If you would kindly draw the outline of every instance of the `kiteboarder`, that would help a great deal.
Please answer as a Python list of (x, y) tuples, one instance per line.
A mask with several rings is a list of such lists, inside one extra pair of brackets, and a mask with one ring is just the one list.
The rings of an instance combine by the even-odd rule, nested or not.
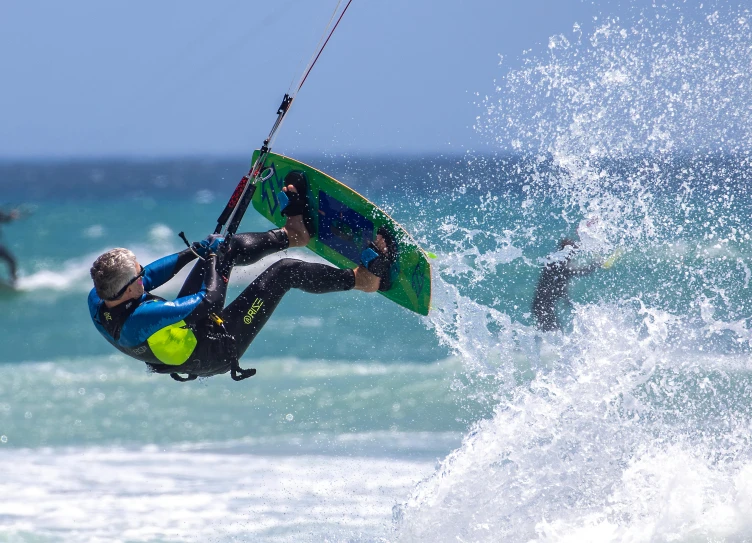
[[(232, 267), (251, 264), (270, 254), (292, 247), (304, 247), (311, 240), (307, 224), (311, 209), (306, 200), (307, 180), (304, 172), (292, 171), (284, 180), (285, 204), (281, 213), (287, 217), (285, 227), (261, 233), (239, 233), (227, 238), (215, 234), (181, 252), (167, 256), (142, 268), (132, 251), (122, 248), (110, 250), (97, 258), (90, 271), (94, 284), (88, 300), (91, 317), (97, 329), (107, 341), (122, 352), (145, 363), (153, 372), (170, 374), (175, 380), (182, 381), (230, 372), (234, 380), (240, 380), (255, 374), (256, 369), (241, 369), (239, 359), (267, 321), (286, 292), (293, 288), (316, 294), (352, 290), (371, 292), (390, 289), (390, 268), (397, 256), (397, 246), (387, 229), (380, 229), (375, 242), (370, 244), (361, 257), (364, 264), (352, 269), (339, 269), (328, 265), (287, 258), (277, 261), (260, 274), (234, 301), (225, 307), (227, 285)], [(175, 300), (167, 301), (149, 292), (170, 280), (185, 266), (198, 259)]]
[(571, 239), (565, 238), (560, 241), (557, 252), (548, 256), (542, 269), (533, 300), (532, 309), (537, 329), (546, 332), (560, 330), (562, 326), (557, 313), (557, 304), (561, 300), (570, 305), (568, 290), (570, 280), (574, 277), (582, 277), (590, 274), (602, 266), (602, 262), (598, 260), (585, 267), (577, 267), (572, 264), (571, 259), (576, 254), (577, 244)]
[[(17, 278), (17, 265), (14, 257), (4, 244), (0, 243), (0, 260), (4, 260), (7, 265), (9, 270), (9, 281), (10, 285), (15, 285)], [(21, 217), (21, 212), (17, 209), (12, 209), (8, 211), (0, 210), (0, 223), (9, 223), (18, 219)]]

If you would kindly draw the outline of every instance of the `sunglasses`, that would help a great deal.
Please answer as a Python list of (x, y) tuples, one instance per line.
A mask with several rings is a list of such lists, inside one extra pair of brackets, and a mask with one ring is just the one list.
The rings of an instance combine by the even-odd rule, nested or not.
[(141, 267), (141, 269), (139, 273), (125, 284), (113, 297), (108, 299), (107, 301), (112, 301), (116, 300), (122, 296), (123, 296), (126, 291), (131, 285), (144, 276), (145, 272), (145, 268)]

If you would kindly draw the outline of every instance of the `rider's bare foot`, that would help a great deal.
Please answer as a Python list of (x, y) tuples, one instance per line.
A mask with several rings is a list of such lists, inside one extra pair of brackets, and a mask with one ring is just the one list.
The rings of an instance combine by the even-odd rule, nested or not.
[[(355, 277), (355, 289), (367, 292), (376, 292), (380, 285), (381, 279), (377, 276), (368, 271), (368, 269), (361, 265), (354, 269)], [(374, 243), (380, 252), (386, 252), (387, 248), (386, 242), (381, 235), (378, 235)]]
[(378, 249), (380, 253), (385, 253), (387, 250), (387, 245), (386, 241), (382, 235), (378, 234), (374, 243)]
[(368, 271), (365, 267), (361, 265), (354, 269), (355, 279), (355, 289), (367, 292), (373, 292), (377, 291), (380, 284), (380, 278)]
[[(289, 247), (304, 247), (310, 242), (310, 235), (305, 226), (302, 215), (296, 215), (294, 216), (288, 216), (283, 230), (285, 230), (289, 240)], [(297, 191), (293, 185), (288, 185), (281, 190), (288, 192), (297, 193)]]

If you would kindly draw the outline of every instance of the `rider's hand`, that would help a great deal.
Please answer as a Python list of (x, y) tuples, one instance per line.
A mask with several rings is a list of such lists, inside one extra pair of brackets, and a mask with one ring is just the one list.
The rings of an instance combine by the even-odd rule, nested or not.
[(216, 234), (211, 234), (204, 240), (200, 242), (194, 242), (192, 245), (192, 249), (202, 258), (206, 258), (211, 255), (219, 253), (221, 247), (225, 240), (223, 236)]

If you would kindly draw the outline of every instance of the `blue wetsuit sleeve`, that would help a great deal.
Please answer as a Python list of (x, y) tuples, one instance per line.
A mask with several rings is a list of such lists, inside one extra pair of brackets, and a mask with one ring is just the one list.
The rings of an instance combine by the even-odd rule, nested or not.
[(88, 296), (88, 305), (90, 313), (93, 316), (95, 313), (95, 309), (97, 306), (99, 297), (98, 297), (94, 288), (92, 288)]
[(157, 300), (142, 304), (128, 319), (121, 330), (120, 343), (127, 347), (134, 347), (144, 342), (152, 335), (161, 329), (186, 319), (203, 301), (206, 295), (202, 292), (179, 298), (173, 301)]
[(195, 254), (188, 248), (182, 251), (159, 259), (145, 266), (143, 282), (145, 291), (150, 291), (159, 287), (171, 279), (186, 265), (196, 258)]
[(122, 330), (119, 343), (127, 347), (133, 347), (142, 343), (159, 330), (184, 320), (187, 324), (197, 324), (207, 319), (210, 313), (218, 313), (224, 301), (224, 290), (221, 278), (216, 270), (216, 257), (212, 257), (210, 263), (206, 268), (202, 289), (197, 293), (178, 298), (172, 301), (155, 300), (141, 305), (129, 318)]
[(97, 294), (96, 289), (92, 288), (89, 294), (88, 299), (88, 305), (90, 313), (92, 320), (96, 322), (96, 318), (99, 310), (99, 305), (101, 304), (101, 300)]

